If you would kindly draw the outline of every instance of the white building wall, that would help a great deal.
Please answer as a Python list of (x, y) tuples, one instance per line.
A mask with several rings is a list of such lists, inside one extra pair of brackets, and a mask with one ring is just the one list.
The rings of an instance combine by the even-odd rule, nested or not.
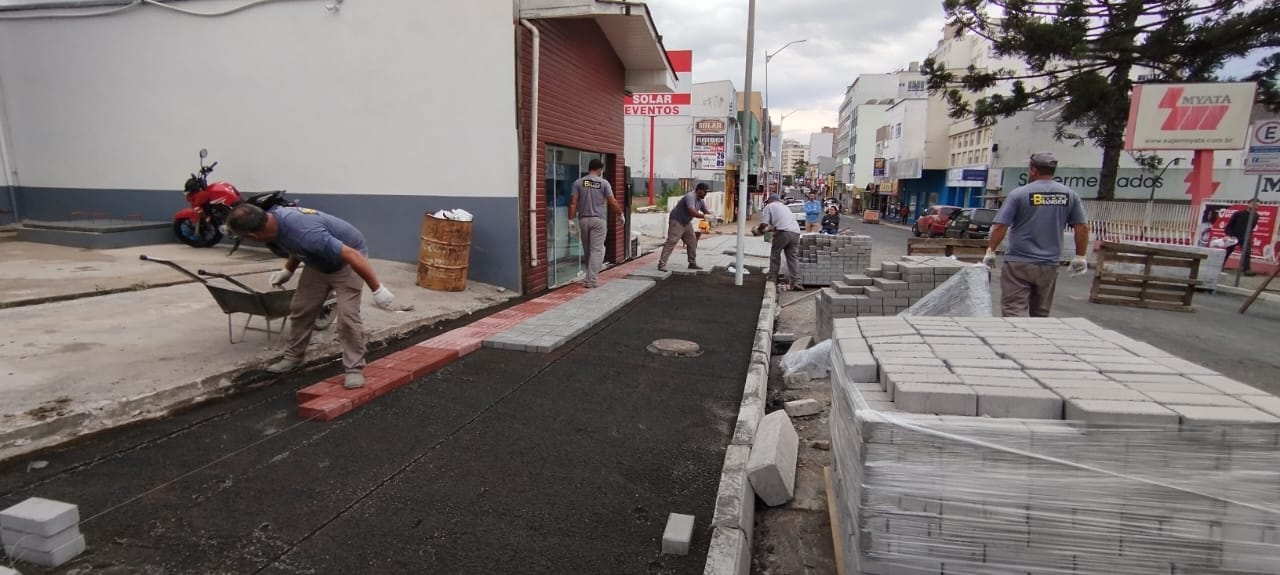
[(852, 172), (850, 183), (864, 190), (866, 185), (874, 182), (874, 160), (876, 156), (876, 142), (875, 135), (877, 128), (884, 125), (888, 122), (887, 105), (877, 105), (865, 104), (857, 107), (857, 122), (854, 136), (854, 143), (851, 150), (853, 160), (851, 164)]
[[(345, 3), (339, 12), (326, 12), (321, 2), (273, 2), (222, 18), (198, 18), (147, 5), (112, 17), (47, 20), (0, 20), (0, 71), (13, 146), (11, 157), (23, 186), (106, 189), (177, 189), (196, 166), (196, 150), (205, 146), (220, 164), (216, 174), (247, 190), (285, 188), (316, 194), (369, 194), (513, 197), (518, 193), (512, 12), (510, 3), (437, 3), (414, 0)], [(245, 4), (242, 0), (205, 0), (192, 8), (213, 12)]]

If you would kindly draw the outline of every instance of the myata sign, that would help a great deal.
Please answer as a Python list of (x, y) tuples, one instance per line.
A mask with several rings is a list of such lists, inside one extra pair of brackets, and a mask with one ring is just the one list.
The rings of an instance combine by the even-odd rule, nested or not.
[(1237, 150), (1245, 147), (1256, 87), (1255, 83), (1202, 83), (1198, 84), (1139, 84), (1134, 87), (1125, 139), (1125, 148), (1129, 150)]

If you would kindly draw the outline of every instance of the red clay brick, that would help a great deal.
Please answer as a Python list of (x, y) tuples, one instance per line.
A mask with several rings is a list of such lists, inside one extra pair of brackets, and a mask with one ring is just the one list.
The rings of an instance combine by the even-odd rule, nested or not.
[(299, 405), (298, 410), (299, 418), (320, 421), (330, 421), (352, 410), (354, 406), (350, 400), (336, 397), (325, 396), (314, 399)]
[(300, 404), (305, 403), (317, 398), (327, 396), (333, 385), (331, 381), (327, 380), (299, 389), (296, 393), (297, 400)]
[[(379, 368), (372, 366), (367, 366), (364, 372), (366, 380), (365, 388), (370, 394), (370, 399), (384, 395), (394, 389), (409, 383), (413, 378), (410, 372), (398, 370)], [(369, 400), (355, 404), (359, 405)]]
[(418, 377), (435, 371), (458, 359), (460, 355), (456, 349), (429, 347), (419, 345), (403, 351), (409, 353), (412, 357), (411, 361), (418, 365), (422, 366), (423, 372)]

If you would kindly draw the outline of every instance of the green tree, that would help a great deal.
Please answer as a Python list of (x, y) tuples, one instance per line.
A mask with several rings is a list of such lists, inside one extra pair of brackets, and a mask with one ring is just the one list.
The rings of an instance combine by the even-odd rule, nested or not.
[(793, 166), (793, 172), (796, 179), (802, 179), (806, 176), (808, 168), (808, 163), (802, 159), (797, 159)]
[[(1049, 103), (1059, 108), (1056, 137), (1061, 141), (1092, 142), (1103, 150), (1098, 199), (1113, 199), (1135, 74), (1153, 82), (1186, 82), (1215, 81), (1224, 62), (1258, 50), (1280, 48), (1280, 2), (1269, 0), (1254, 3), (1243, 0), (943, 0), (943, 6), (957, 35), (967, 31), (992, 41), (994, 55), (1025, 61), (1028, 70), (982, 69), (948, 70), (943, 63), (929, 58), (922, 67), (931, 92), (943, 94), (953, 118), (971, 117), (979, 124), (991, 124), (995, 119)], [(1259, 102), (1277, 102), (1274, 75), (1280, 68), (1280, 58), (1273, 52), (1260, 63), (1259, 77), (1271, 70), (1271, 83), (1260, 82)], [(1144, 155), (1139, 160), (1150, 168), (1159, 164), (1159, 157)], [(1003, 13), (1002, 19), (990, 15), (997, 10)]]

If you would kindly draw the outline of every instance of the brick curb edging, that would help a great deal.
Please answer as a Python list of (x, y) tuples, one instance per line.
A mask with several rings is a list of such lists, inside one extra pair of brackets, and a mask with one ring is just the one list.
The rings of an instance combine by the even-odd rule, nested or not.
[(747, 478), (747, 462), (759, 424), (764, 415), (771, 356), (773, 328), (778, 311), (776, 282), (770, 280), (766, 282), (741, 403), (732, 439), (727, 448), (717, 493), (712, 523), (711, 540), (703, 575), (748, 575), (751, 569), (751, 545), (753, 537), (755, 494)]
[[(485, 340), (516, 325), (584, 295), (589, 291), (580, 285), (572, 285), (511, 307), (465, 326), (441, 334), (418, 344), (390, 354), (367, 365), (364, 371), (366, 382), (364, 387), (350, 391), (342, 386), (344, 375), (340, 374), (297, 391), (298, 416), (304, 420), (331, 421), (400, 387), (438, 370), (482, 348)], [(656, 255), (641, 257), (601, 272), (599, 284), (624, 279), (637, 270), (648, 267)]]

